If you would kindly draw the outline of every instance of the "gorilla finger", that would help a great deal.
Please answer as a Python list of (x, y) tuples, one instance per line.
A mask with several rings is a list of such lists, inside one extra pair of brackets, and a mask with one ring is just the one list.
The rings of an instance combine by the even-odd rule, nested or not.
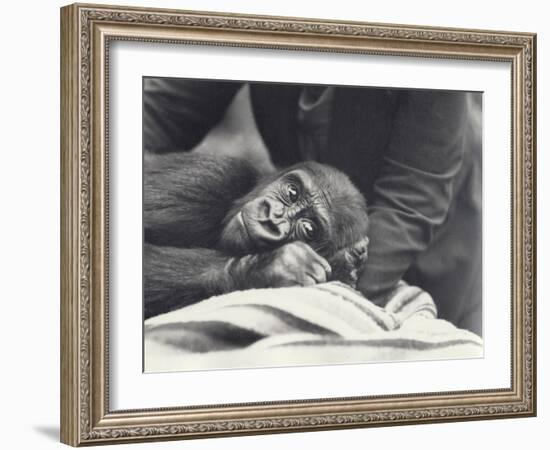
[(315, 257), (315, 262), (321, 267), (324, 272), (324, 274), (325, 278), (330, 276), (332, 272), (332, 268), (330, 264), (326, 259), (315, 252), (314, 251)]
[(368, 237), (365, 237), (356, 243), (352, 248), (352, 253), (357, 257), (363, 257), (363, 255), (367, 252), (369, 241)]
[(310, 262), (309, 264), (313, 263), (314, 264), (319, 264), (323, 269), (326, 274), (326, 276), (330, 276), (332, 270), (331, 266), (325, 258), (321, 256), (307, 244), (300, 242), (299, 245), (302, 249), (304, 251), (303, 255), (305, 258), (306, 264), (309, 260)]
[(323, 283), (327, 281), (327, 274), (323, 267), (319, 265), (314, 265), (310, 270), (306, 271), (306, 276), (311, 278), (315, 280), (316, 284)]
[(302, 285), (302, 283), (296, 280), (290, 279), (282, 279), (284, 280), (280, 280), (272, 287), (293, 287)]
[(306, 271), (306, 274), (314, 278), (317, 283), (324, 283), (326, 282), (329, 275), (324, 267), (319, 263), (314, 263), (313, 266)]
[(314, 277), (309, 274), (307, 274), (303, 277), (302, 281), (302, 285), (305, 286), (313, 286), (317, 284), (318, 284), (318, 282)]

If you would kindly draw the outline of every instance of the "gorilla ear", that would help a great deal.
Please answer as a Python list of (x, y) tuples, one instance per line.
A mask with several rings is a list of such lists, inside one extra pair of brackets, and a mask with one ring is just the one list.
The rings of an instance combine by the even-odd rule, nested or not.
[(368, 237), (364, 237), (349, 247), (346, 247), (337, 251), (332, 257), (328, 258), (332, 271), (329, 281), (339, 281), (349, 285), (354, 288), (356, 287), (359, 270), (366, 260), (368, 255), (368, 245), (369, 241)]

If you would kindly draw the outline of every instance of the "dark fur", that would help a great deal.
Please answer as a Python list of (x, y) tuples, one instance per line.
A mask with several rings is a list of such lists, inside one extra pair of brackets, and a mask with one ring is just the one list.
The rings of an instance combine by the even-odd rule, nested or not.
[(145, 160), (144, 189), (144, 209), (145, 241), (156, 245), (182, 247), (213, 248), (217, 245), (223, 222), (231, 205), (238, 199), (243, 197), (257, 185), (259, 174), (244, 161), (228, 158), (215, 158), (191, 154), (170, 154), (161, 156), (151, 155)]
[[(229, 274), (228, 267), (234, 254), (220, 248), (220, 236), (228, 218), (233, 217), (247, 201), (281, 175), (277, 174), (261, 178), (255, 169), (244, 161), (234, 159), (188, 154), (169, 154), (165, 155), (148, 155), (145, 160), (144, 187), (144, 293), (146, 318), (187, 305), (208, 297), (235, 289), (234, 281)], [(363, 197), (356, 190), (350, 191), (349, 180), (341, 173), (326, 166), (307, 162), (281, 172), (297, 169), (308, 170), (331, 199), (330, 213), (334, 224), (330, 241), (318, 252), (327, 258), (340, 253), (338, 261), (332, 262), (336, 276), (345, 281), (350, 266), (359, 264), (355, 253), (342, 253), (343, 246), (349, 246), (366, 235), (366, 209)]]

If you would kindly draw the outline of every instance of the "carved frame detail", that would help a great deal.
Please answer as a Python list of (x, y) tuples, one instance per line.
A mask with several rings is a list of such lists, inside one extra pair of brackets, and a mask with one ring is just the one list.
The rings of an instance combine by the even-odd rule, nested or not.
[[(333, 428), (530, 416), (536, 413), (535, 285), (536, 233), (535, 138), (536, 35), (532, 34), (357, 23), (338, 23), (333, 21), (84, 5), (62, 7), (62, 214), (62, 336), (62, 398), (61, 427), (62, 441), (72, 445), (111, 443), (164, 438), (184, 438), (289, 431), (307, 431)], [(512, 260), (512, 388), (507, 390), (415, 394), (400, 396), (243, 404), (230, 408), (219, 405), (203, 408), (115, 412), (108, 409), (108, 335), (106, 328), (108, 317), (107, 285), (108, 173), (108, 114), (102, 101), (107, 95), (108, 47), (113, 39), (292, 49), (428, 57), (510, 61), (512, 66), (512, 158), (513, 163)]]

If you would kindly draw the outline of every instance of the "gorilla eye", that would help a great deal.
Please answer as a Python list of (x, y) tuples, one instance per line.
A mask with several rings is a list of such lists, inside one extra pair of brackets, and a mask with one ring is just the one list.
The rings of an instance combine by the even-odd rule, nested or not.
[(298, 199), (299, 195), (299, 191), (297, 186), (296, 185), (291, 183), (287, 185), (286, 192), (288, 198), (291, 203), (295, 203)]
[(317, 229), (315, 224), (312, 221), (305, 219), (299, 222), (299, 232), (303, 239), (309, 241), (311, 241), (315, 239), (317, 233)]

